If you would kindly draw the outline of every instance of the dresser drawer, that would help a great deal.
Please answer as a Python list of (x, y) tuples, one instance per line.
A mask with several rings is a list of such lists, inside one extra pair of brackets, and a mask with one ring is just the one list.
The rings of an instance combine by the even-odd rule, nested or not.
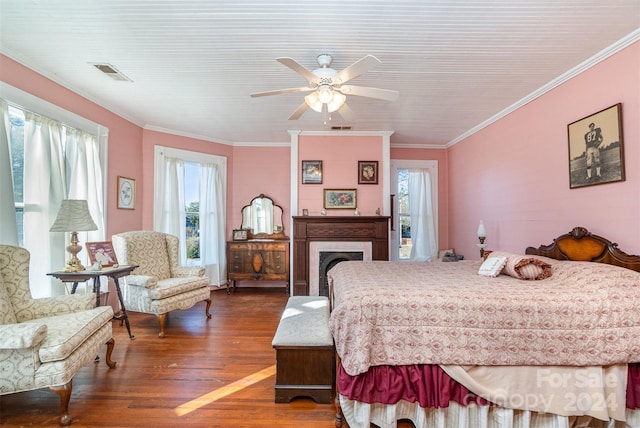
[(227, 243), (227, 276), (229, 281), (244, 280), (262, 280), (285, 281), (288, 286), (289, 279), (289, 242), (281, 240), (265, 241), (235, 241)]

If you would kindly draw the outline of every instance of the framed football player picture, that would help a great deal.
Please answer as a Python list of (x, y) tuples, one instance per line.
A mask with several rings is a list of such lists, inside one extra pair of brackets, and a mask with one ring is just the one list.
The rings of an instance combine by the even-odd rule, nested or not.
[(621, 111), (622, 105), (619, 103), (571, 123), (568, 126), (569, 158), (570, 185), (571, 189), (599, 184), (603, 184), (625, 180), (622, 117)]

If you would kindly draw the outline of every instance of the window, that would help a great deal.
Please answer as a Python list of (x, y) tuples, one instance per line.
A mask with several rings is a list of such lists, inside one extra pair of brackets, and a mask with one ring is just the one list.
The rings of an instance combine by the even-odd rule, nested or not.
[[(17, 104), (0, 100), (0, 119), (9, 127), (0, 136), (0, 168), (10, 169), (10, 175), (3, 175), (1, 194), (9, 194), (10, 203), (1, 203), (0, 212), (3, 228), (11, 232), (0, 234), (1, 242), (22, 246), (29, 250), (31, 257), (30, 264), (31, 290), (34, 297), (44, 297), (64, 293), (64, 286), (58, 281), (45, 275), (50, 272), (64, 268), (67, 255), (66, 250), (70, 237), (69, 233), (49, 232), (63, 199), (82, 199), (87, 200), (92, 217), (99, 229), (94, 232), (81, 232), (78, 237), (82, 243), (88, 240), (104, 240), (104, 165), (106, 161), (106, 130), (98, 125), (92, 125), (97, 132), (93, 134), (56, 119), (44, 116)], [(49, 114), (60, 111), (62, 116), (73, 119), (72, 114), (42, 101)], [(78, 255), (83, 264), (87, 264), (86, 251)], [(26, 101), (38, 108), (32, 97)], [(80, 117), (78, 122), (89, 123)]]
[(411, 219), (409, 209), (409, 197), (408, 190), (409, 170), (405, 168), (399, 168), (396, 172), (397, 183), (396, 192), (396, 199), (397, 209), (396, 214), (400, 229), (400, 233), (398, 249), (398, 260), (407, 260), (409, 259), (412, 247), (411, 238)]
[(165, 147), (155, 146), (154, 230), (179, 236), (181, 264), (199, 265), (204, 267), (213, 285), (221, 285), (226, 283), (226, 158), (218, 156)]
[(15, 204), (17, 232), (18, 234), (18, 245), (24, 247), (24, 188), (23, 184), (24, 180), (23, 174), (24, 170), (24, 122), (25, 118), (23, 112), (9, 105), (8, 111), (9, 115), (9, 144), (11, 156), (11, 166), (13, 182), (13, 189)]
[(184, 166), (185, 178), (184, 182), (185, 186), (185, 235), (182, 240), (186, 243), (186, 265), (200, 265), (200, 213), (199, 186), (200, 164), (192, 162), (185, 162)]
[[(437, 161), (421, 160), (391, 160), (391, 193), (395, 195), (394, 200), (394, 225), (391, 237), (392, 244), (390, 258), (397, 261), (422, 260), (425, 252), (433, 252), (432, 246), (437, 246), (437, 232), (438, 228), (437, 213)], [(425, 198), (417, 198), (410, 189), (410, 180), (411, 172), (423, 171), (428, 174), (430, 182), (423, 191)], [(431, 219), (427, 221), (426, 217), (416, 216), (416, 204), (425, 203), (425, 199), (429, 203), (432, 210), (430, 215)], [(420, 248), (414, 248), (416, 232), (419, 236), (418, 244)], [(417, 225), (411, 224), (415, 221), (422, 222)], [(412, 214), (412, 201), (415, 209)], [(417, 249), (420, 255), (415, 255)], [(412, 238), (412, 228), (414, 233)], [(426, 241), (426, 249), (424, 245)]]

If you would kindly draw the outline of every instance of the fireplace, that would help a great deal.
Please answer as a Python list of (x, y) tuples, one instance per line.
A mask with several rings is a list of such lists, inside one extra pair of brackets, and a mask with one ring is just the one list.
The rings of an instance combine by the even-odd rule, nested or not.
[(326, 285), (326, 274), (330, 268), (341, 261), (350, 260), (363, 260), (368, 261), (372, 260), (371, 243), (366, 241), (312, 241), (309, 245), (309, 295), (313, 296), (318, 295), (328, 296), (328, 290), (325, 289)]
[(350, 217), (326, 216), (293, 216), (293, 295), (324, 295), (320, 274), (320, 252), (351, 252), (362, 253), (362, 260), (388, 260), (389, 256), (388, 240), (389, 216), (354, 216)]
[(324, 252), (320, 252), (319, 263), (319, 285), (318, 294), (322, 296), (329, 296), (329, 290), (327, 274), (329, 270), (339, 263), (345, 261), (363, 261), (363, 252), (340, 252), (326, 251)]

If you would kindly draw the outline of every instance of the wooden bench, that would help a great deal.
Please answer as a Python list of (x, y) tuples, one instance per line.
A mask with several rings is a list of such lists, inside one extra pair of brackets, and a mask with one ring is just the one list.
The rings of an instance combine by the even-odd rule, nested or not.
[(329, 301), (327, 297), (321, 296), (291, 296), (288, 301), (271, 344), (276, 351), (277, 368), (275, 390), (275, 403), (285, 403), (296, 397), (303, 396), (312, 398), (318, 403), (329, 404), (333, 402), (335, 387), (335, 356), (334, 343), (329, 327)]

